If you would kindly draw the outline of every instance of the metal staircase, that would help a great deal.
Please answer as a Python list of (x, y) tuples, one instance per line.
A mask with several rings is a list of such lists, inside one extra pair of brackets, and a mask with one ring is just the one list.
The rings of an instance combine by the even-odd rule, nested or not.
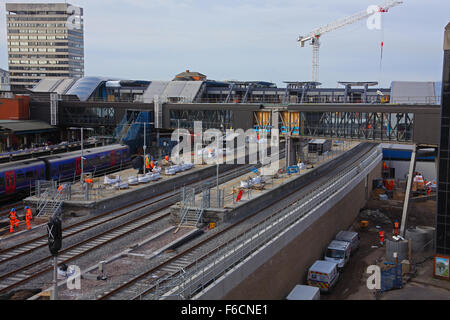
[(58, 214), (62, 207), (63, 202), (65, 197), (66, 187), (59, 191), (55, 188), (49, 188), (40, 194), (36, 212), (37, 212), (37, 216), (42, 217), (49, 217)]
[(188, 208), (183, 217), (178, 227), (188, 227), (195, 228), (201, 221), (202, 216), (203, 214), (204, 208), (198, 207), (200, 208)]
[(182, 202), (182, 206), (180, 210), (180, 214), (181, 218), (177, 230), (181, 227), (189, 227), (193, 228), (197, 227), (202, 220), (204, 210), (206, 206), (205, 196), (203, 196), (202, 203), (200, 207), (195, 207), (195, 189), (190, 189), (186, 196), (184, 198)]

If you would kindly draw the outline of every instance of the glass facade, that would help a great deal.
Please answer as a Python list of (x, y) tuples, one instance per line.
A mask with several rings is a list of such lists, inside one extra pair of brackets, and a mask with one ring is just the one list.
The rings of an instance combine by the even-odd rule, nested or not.
[(98, 77), (84, 77), (80, 79), (68, 90), (69, 91), (65, 94), (70, 95), (77, 95), (80, 100), (83, 101), (87, 101), (92, 94), (98, 89), (101, 83), (110, 80), (110, 79)]
[(450, 255), (450, 187), (449, 183), (450, 163), (450, 50), (446, 50), (444, 54), (444, 64), (442, 90), (441, 125), (441, 132), (439, 154), (438, 192), (437, 203), (436, 239), (436, 252), (439, 254)]

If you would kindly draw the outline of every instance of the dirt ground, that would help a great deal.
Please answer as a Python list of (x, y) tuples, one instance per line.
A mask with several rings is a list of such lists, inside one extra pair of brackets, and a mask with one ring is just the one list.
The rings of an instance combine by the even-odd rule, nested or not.
[[(333, 291), (329, 293), (321, 294), (321, 299), (326, 300), (370, 300), (379, 299), (383, 300), (433, 299), (450, 299), (450, 282), (432, 278), (432, 258), (433, 252), (413, 254), (413, 262), (424, 262), (417, 266), (417, 275), (401, 289), (386, 292), (376, 297), (372, 291), (367, 288), (366, 283), (368, 276), (366, 272), (367, 267), (383, 260), (385, 256), (385, 248), (380, 246), (378, 233), (381, 229), (385, 231), (385, 240), (393, 235), (393, 224), (395, 220), (401, 221), (403, 202), (403, 193), (396, 193), (393, 200), (369, 200), (365, 209), (378, 210), (388, 217), (391, 223), (382, 222), (376, 218), (372, 219), (362, 218), (361, 213), (352, 225), (352, 230), (360, 233), (360, 247), (350, 259)], [(432, 200), (418, 202), (412, 202), (408, 213), (407, 228), (421, 225), (435, 227), (436, 201)], [(369, 220), (369, 226), (363, 230), (360, 226), (360, 220)]]

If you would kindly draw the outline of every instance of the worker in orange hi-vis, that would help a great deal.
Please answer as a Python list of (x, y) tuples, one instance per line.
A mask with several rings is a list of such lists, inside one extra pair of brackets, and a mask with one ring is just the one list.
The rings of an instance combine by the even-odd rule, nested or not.
[(380, 231), (379, 234), (380, 242), (381, 246), (384, 246), (384, 231)]
[(399, 233), (399, 223), (396, 219), (394, 223), (394, 234), (396, 237)]
[(19, 220), (17, 219), (16, 214), (15, 208), (12, 208), (10, 212), (10, 232), (11, 234), (14, 230), (14, 228), (17, 228), (19, 224)]
[(62, 184), (58, 187), (57, 191), (60, 193), (62, 193), (62, 192), (64, 188), (64, 184)]
[(27, 206), (25, 207), (26, 211), (26, 215), (25, 216), (26, 220), (27, 230), (30, 230), (31, 228), (31, 221), (33, 217), (32, 218), (32, 213), (30, 208)]
[(150, 164), (151, 169), (154, 169), (155, 165), (153, 161), (151, 161)]
[(145, 157), (145, 161), (146, 169), (150, 170), (151, 165), (150, 164), (150, 160), (148, 155), (146, 156)]

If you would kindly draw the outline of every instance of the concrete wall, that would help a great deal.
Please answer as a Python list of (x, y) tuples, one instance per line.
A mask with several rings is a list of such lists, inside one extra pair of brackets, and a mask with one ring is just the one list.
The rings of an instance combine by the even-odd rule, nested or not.
[[(371, 180), (381, 176), (381, 161), (359, 183), (340, 198), (336, 198), (336, 204), (325, 206), (316, 213), (306, 216), (302, 222), (295, 225), (292, 230), (295, 234), (288, 236), (291, 240), (282, 245), (274, 243), (272, 247), (268, 246), (265, 252), (262, 250), (251, 257), (248, 262), (231, 271), (231, 277), (220, 280), (216, 286), (200, 298), (202, 299), (217, 299), (238, 300), (261, 299), (284, 299), (296, 284), (304, 283), (308, 269), (316, 259), (323, 259), (323, 254), (328, 244), (339, 230), (347, 229), (358, 215), (360, 208), (364, 207), (368, 195), (371, 191)], [(241, 279), (254, 265), (261, 265), (243, 279)]]

